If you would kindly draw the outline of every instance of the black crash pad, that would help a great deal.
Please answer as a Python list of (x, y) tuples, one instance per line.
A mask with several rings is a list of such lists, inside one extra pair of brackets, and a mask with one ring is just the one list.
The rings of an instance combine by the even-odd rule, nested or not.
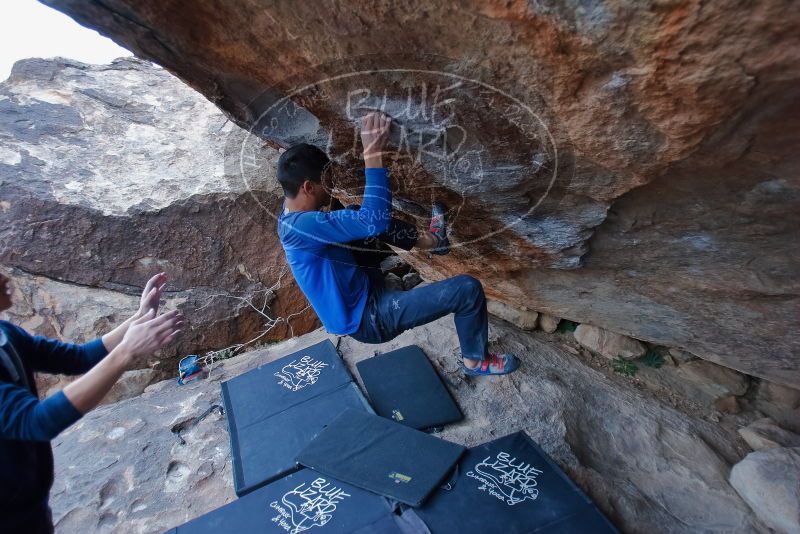
[(243, 427), (308, 399), (352, 381), (352, 377), (330, 341), (326, 340), (242, 374), (223, 383), (222, 388), (228, 414), (234, 414), (238, 426)]
[(445, 479), (465, 450), (462, 446), (448, 442), (381, 417), (361, 411), (348, 409), (335, 419), (306, 446), (297, 457), (298, 462), (323, 474), (412, 506), (419, 506), (433, 490)]
[(462, 413), (424, 352), (417, 345), (412, 345), (370, 358), (357, 363), (357, 368), (372, 406), (377, 414), (413, 428), (422, 429), (440, 426), (462, 420)]
[(589, 499), (546, 454), (525, 433), (519, 432), (470, 449), (459, 462), (458, 475), (449, 490), (439, 489), (424, 506), (404, 512), (417, 515), (427, 526), (433, 534), (453, 533), (468, 534), (499, 532), (506, 534), (557, 533), (613, 533), (618, 532)]
[(330, 342), (325, 341), (228, 380), (222, 384), (222, 395), (228, 422), (231, 443), (234, 483), (237, 495), (241, 496), (265, 484), (297, 469), (295, 456), (313, 437), (347, 407), (367, 412), (371, 410)]
[(172, 530), (175, 534), (297, 534), (310, 530), (310, 534), (357, 533), (374, 533), (401, 534), (397, 522), (399, 518), (393, 514), (388, 502), (380, 496), (322, 476), (308, 469), (301, 469), (226, 505)]

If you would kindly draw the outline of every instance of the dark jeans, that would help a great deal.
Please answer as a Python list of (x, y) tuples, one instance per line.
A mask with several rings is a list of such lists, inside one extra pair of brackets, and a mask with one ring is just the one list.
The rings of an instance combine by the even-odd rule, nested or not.
[(360, 342), (377, 344), (391, 340), (406, 330), (428, 323), (451, 313), (455, 314), (454, 319), (463, 358), (480, 360), (486, 356), (488, 341), (488, 319), (485, 295), (481, 283), (476, 279), (467, 275), (460, 275), (442, 281), (404, 291), (389, 291), (380, 286), (372, 286), (359, 328), (350, 336)]

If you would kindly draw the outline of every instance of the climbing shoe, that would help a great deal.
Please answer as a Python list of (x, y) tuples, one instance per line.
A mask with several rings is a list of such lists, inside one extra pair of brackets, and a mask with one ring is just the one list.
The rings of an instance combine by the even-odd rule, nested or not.
[(473, 376), (500, 375), (512, 373), (519, 368), (520, 362), (518, 358), (511, 354), (496, 354), (492, 353), (483, 359), (479, 365), (474, 368), (470, 368), (464, 365), (463, 360), (459, 363), (464, 374)]
[(440, 255), (447, 255), (450, 251), (450, 243), (447, 235), (446, 218), (447, 208), (442, 202), (434, 202), (432, 208), (432, 215), (429, 230), (431, 234), (437, 238), (437, 246), (429, 251), (431, 254)]

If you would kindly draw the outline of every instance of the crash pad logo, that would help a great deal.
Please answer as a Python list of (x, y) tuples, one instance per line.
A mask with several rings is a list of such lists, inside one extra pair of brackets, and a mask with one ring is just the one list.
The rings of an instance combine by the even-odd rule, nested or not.
[(475, 466), (473, 470), (467, 472), (466, 476), (478, 480), (481, 484), (478, 489), (486, 492), (504, 502), (509, 506), (513, 506), (528, 500), (534, 501), (538, 496), (537, 477), (544, 472), (521, 460), (518, 460), (505, 452), (500, 452), (493, 458), (489, 456)]
[(285, 366), (279, 371), (273, 374), (279, 379), (278, 383), (283, 386), (292, 391), (298, 391), (317, 382), (321, 373), (323, 368), (329, 365), (319, 360), (315, 360), (309, 356), (303, 356), (298, 360), (294, 360)]
[(298, 534), (315, 527), (322, 527), (332, 520), (338, 504), (351, 495), (346, 493), (343, 489), (332, 484), (324, 478), (317, 478), (309, 484), (305, 482), (283, 495), (280, 502), (274, 501), (270, 503), (270, 507), (279, 513), (271, 520), (291, 534)]

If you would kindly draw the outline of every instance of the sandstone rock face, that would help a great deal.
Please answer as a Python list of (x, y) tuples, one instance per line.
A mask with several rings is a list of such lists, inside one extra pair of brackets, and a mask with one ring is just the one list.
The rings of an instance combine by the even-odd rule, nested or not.
[(696, 356), (684, 350), (677, 348), (670, 348), (668, 352), (672, 359), (677, 363), (685, 363), (694, 360), (698, 359)]
[(637, 372), (638, 377), (653, 385), (664, 389), (700, 405), (714, 408), (720, 412), (731, 414), (739, 413), (743, 406), (741, 402), (749, 393), (751, 382), (748, 377), (730, 369), (696, 358), (685, 352), (670, 351), (665, 357), (666, 365), (656, 368), (641, 364)]
[(723, 413), (732, 414), (737, 414), (741, 412), (741, 406), (736, 395), (727, 395), (727, 396), (721, 397), (714, 400), (713, 405), (717, 410)]
[(646, 352), (646, 346), (636, 340), (617, 333), (608, 331), (598, 327), (585, 324), (581, 324), (575, 329), (574, 334), (575, 340), (583, 346), (610, 359), (620, 358), (630, 360), (643, 356)]
[[(365, 345), (343, 337), (340, 347), (350, 370), (356, 375), (355, 363), (367, 357), (414, 343), (428, 354), (466, 415), (462, 423), (445, 427), (440, 437), (470, 446), (522, 429), (535, 439), (578, 483), (623, 532), (764, 532), (764, 526), (727, 482), (731, 465), (746, 455), (735, 432), (674, 409), (612, 374), (608, 375), (589, 367), (541, 334), (524, 332), (499, 321), (492, 321), (489, 337), (520, 356), (523, 366), (514, 375), (484, 379), (465, 378), (458, 369), (457, 340), (450, 317), (407, 332), (383, 345)], [(220, 381), (329, 337), (320, 330), (225, 361), (207, 379), (178, 387), (173, 379), (150, 386), (142, 396), (96, 410), (55, 440), (56, 480), (51, 500), (58, 532), (129, 531), (145, 533), (161, 532), (234, 499), (227, 430), (224, 418), (209, 408), (220, 403)]]
[[(450, 203), (454, 249), (449, 257), (405, 254), (426, 280), (466, 272), (482, 279), (492, 297), (512, 304), (599, 326), (659, 345), (683, 347), (702, 358), (796, 388), (800, 381), (797, 338), (800, 253), (798, 246), (800, 175), (796, 147), (800, 141), (800, 36), (800, 12), (777, 0), (747, 7), (732, 1), (675, 3), (606, 1), (593, 3), (466, 0), (461, 3), (413, 1), (399, 5), (241, 0), (187, 8), (178, 2), (43, 0), (142, 56), (165, 66), (222, 108), (231, 119), (278, 146), (304, 140), (324, 146), (346, 169), (331, 185), (343, 201), (359, 194), (354, 123), (368, 109), (383, 108), (399, 123), (392, 142), (398, 156), (391, 162), (397, 209), (408, 217), (425, 219), (432, 197)], [(243, 141), (242, 155), (261, 141)]]
[(539, 325), (542, 330), (548, 333), (552, 333), (556, 331), (560, 322), (560, 318), (547, 314), (539, 314)]
[[(0, 263), (11, 270), (15, 304), (5, 317), (36, 333), (81, 342), (103, 333), (135, 312), (141, 288), (149, 276), (163, 270), (170, 275), (164, 308), (180, 307), (190, 324), (180, 341), (159, 355), (158, 371), (174, 374), (177, 357), (250, 340), (264, 330), (265, 319), (241, 299), (247, 298), (273, 318), (288, 317), (261, 340), (280, 339), (316, 325), (279, 252), (274, 219), (263, 206), (280, 202), (273, 174), (253, 174), (248, 183), (226, 163), (226, 141), (240, 132), (217, 108), (162, 69), (140, 60), (126, 59), (104, 66), (92, 66), (60, 59), (19, 61), (8, 80), (0, 85)], [(277, 152), (265, 147), (258, 157), (274, 158)]]
[(487, 308), (489, 313), (509, 322), (524, 330), (535, 330), (537, 323), (538, 313), (530, 310), (515, 308), (503, 302), (489, 299), (487, 303)]
[(800, 391), (764, 381), (761, 381), (758, 385), (755, 401), (755, 406), (761, 411), (768, 415), (781, 425), (794, 431), (800, 433)]
[(731, 472), (730, 479), (731, 484), (764, 523), (777, 532), (787, 534), (800, 532), (800, 477), (800, 447), (792, 448), (773, 448), (751, 453), (742, 461), (735, 465)]
[(677, 373), (682, 378), (696, 387), (701, 389), (703, 393), (713, 400), (731, 395), (740, 396), (745, 394), (749, 383), (748, 378), (740, 373), (712, 363), (700, 360), (696, 360), (679, 365)]
[(780, 447), (800, 447), (800, 435), (793, 433), (781, 428), (770, 418), (764, 418), (753, 422), (747, 426), (739, 429), (739, 433), (749, 446), (755, 450), (759, 450)]

